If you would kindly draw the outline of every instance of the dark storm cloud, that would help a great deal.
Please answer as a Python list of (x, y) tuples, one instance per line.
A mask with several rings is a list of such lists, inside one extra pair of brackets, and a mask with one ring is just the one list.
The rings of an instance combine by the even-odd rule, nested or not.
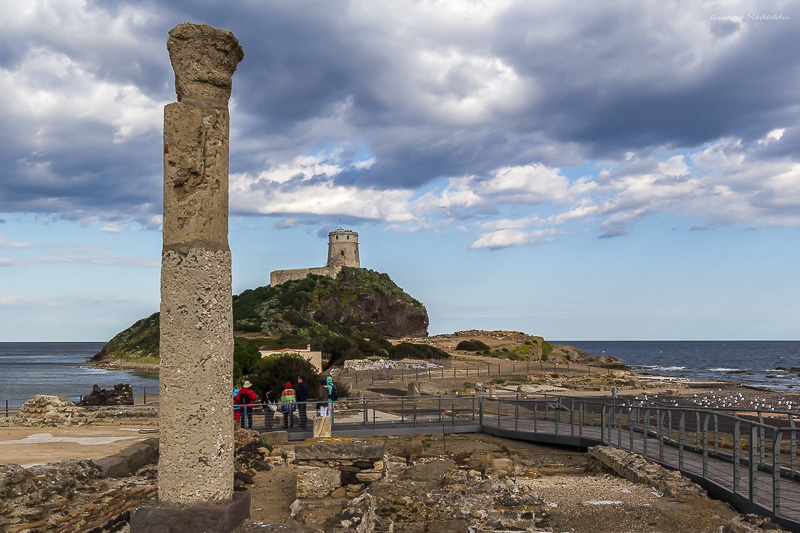
[[(29, 84), (30, 109), (36, 110), (36, 88), (80, 93), (78, 77), (117, 87), (119, 105), (159, 110), (162, 103), (174, 100), (173, 77), (164, 45), (169, 29), (185, 19), (232, 30), (246, 53), (234, 77), (231, 171), (256, 177), (272, 165), (338, 148), (342, 172), (292, 182), (282, 187), (332, 180), (336, 185), (378, 189), (418, 188), (438, 178), (475, 175), (479, 181), (497, 168), (540, 161), (553, 167), (582, 165), (594, 159), (616, 161), (627, 152), (697, 147), (727, 136), (754, 141), (773, 129), (796, 124), (800, 73), (794, 55), (800, 47), (797, 6), (786, 6), (787, 20), (760, 23), (712, 19), (713, 9), (622, 3), (561, 5), (518, 3), (467, 22), (419, 18), (405, 19), (396, 5), (337, 1), (226, 3), (188, 0), (157, 3), (91, 1), (83, 12), (74, 4), (36, 4), (50, 24), (20, 23), (0, 37), (0, 63), (13, 79)], [(18, 131), (0, 133), (1, 211), (84, 210), (133, 214), (160, 213), (160, 125), (152, 119), (136, 133), (119, 134), (126, 120), (138, 120), (137, 111), (103, 122), (103, 110), (87, 116), (77, 110), (47, 116), (31, 111)], [(48, 77), (30, 55), (32, 50), (51, 51), (64, 65), (65, 75)], [(791, 129), (779, 145), (763, 147), (763, 157), (791, 156), (798, 148), (798, 134)], [(366, 154), (375, 160), (359, 169), (354, 163)], [(425, 3), (407, 5), (415, 14)]]

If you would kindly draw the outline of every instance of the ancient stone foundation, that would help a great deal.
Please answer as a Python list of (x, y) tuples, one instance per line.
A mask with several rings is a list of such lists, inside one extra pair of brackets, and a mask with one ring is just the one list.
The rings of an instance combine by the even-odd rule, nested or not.
[(297, 498), (347, 497), (351, 498), (357, 495), (368, 485), (383, 478), (385, 474), (384, 445), (374, 441), (362, 441), (350, 439), (327, 439), (323, 441), (295, 446), (294, 463), (299, 466), (297, 478)]
[(590, 460), (612, 471), (621, 477), (635, 483), (641, 483), (653, 487), (667, 495), (679, 500), (694, 499), (708, 499), (707, 494), (703, 489), (678, 472), (666, 469), (639, 455), (608, 446), (596, 446), (588, 449), (588, 455)]

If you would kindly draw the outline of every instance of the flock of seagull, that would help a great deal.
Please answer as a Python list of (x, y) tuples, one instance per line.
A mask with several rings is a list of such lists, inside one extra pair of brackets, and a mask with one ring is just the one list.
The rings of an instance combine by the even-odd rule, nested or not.
[[(791, 411), (800, 407), (799, 402), (790, 398), (782, 397), (758, 397), (760, 395), (746, 396), (739, 392), (725, 393), (721, 388), (716, 391), (703, 394), (694, 394), (685, 398), (684, 404), (687, 401), (695, 406), (706, 408), (718, 408), (741, 409), (765, 411)], [(681, 404), (673, 397), (666, 399), (659, 399), (658, 394), (650, 397), (646, 395), (634, 397), (634, 402), (639, 403), (650, 401), (659, 402), (676, 407)]]

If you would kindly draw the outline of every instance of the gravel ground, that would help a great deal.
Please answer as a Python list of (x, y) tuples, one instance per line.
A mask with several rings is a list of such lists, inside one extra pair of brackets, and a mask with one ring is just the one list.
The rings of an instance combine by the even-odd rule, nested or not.
[[(449, 456), (476, 450), (504, 450), (508, 457), (531, 467), (537, 473), (532, 477), (516, 477), (518, 483), (527, 485), (547, 503), (549, 513), (548, 528), (554, 532), (652, 532), (675, 531), (690, 533), (718, 533), (736, 514), (727, 504), (712, 500), (696, 500), (681, 502), (663, 495), (649, 486), (636, 484), (610, 474), (587, 471), (587, 455), (578, 451), (509, 440), (479, 434), (448, 436), (445, 445)], [(325, 519), (339, 512), (342, 508), (335, 504), (304, 516), (298, 521), (290, 517), (289, 507), (294, 500), (296, 476), (294, 466), (286, 465), (256, 474), (255, 485), (250, 489), (252, 495), (251, 520), (242, 528), (241, 532), (303, 530), (314, 531)], [(423, 435), (411, 437), (394, 437), (386, 440), (387, 453), (397, 453), (414, 445), (424, 451), (420, 457), (435, 457), (442, 453), (441, 436)], [(451, 524), (414, 522), (395, 528), (396, 533), (409, 532), (456, 531)], [(309, 529), (285, 529), (292, 527)]]

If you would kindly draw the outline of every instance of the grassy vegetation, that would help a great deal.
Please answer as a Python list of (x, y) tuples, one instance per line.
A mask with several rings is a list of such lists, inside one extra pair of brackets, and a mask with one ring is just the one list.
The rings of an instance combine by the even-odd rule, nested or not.
[[(331, 364), (341, 364), (345, 359), (361, 358), (373, 355), (395, 359), (409, 358), (424, 359), (437, 359), (449, 357), (446, 352), (429, 346), (404, 343), (396, 347), (374, 334), (374, 324), (364, 318), (369, 314), (364, 307), (378, 301), (418, 308), (427, 316), (424, 306), (401, 289), (385, 274), (370, 270), (345, 267), (336, 279), (312, 274), (301, 280), (293, 280), (274, 287), (266, 286), (247, 290), (233, 297), (234, 330), (241, 333), (237, 338), (234, 349), (234, 375), (237, 380), (255, 370), (258, 349), (304, 349), (309, 345), (314, 349), (332, 354)], [(101, 354), (135, 361), (159, 363), (159, 313), (154, 313), (115, 336), (103, 349)]]

